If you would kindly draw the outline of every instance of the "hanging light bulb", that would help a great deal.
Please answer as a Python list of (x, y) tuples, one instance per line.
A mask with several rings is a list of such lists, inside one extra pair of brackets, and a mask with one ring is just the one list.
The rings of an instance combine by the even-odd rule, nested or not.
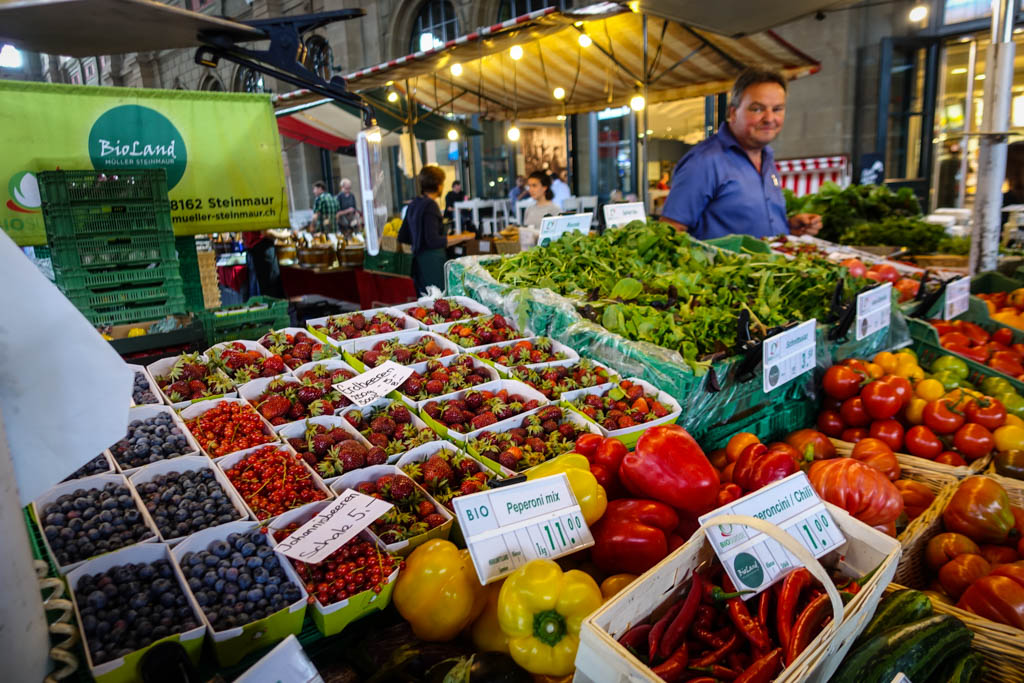
[(556, 120), (560, 121), (564, 121), (567, 119), (566, 115), (562, 114), (560, 114), (556, 116)]
[(456, 77), (462, 76), (463, 71), (463, 66), (459, 63), (453, 63), (450, 68), (451, 74)]
[(513, 125), (507, 132), (507, 136), (510, 141), (515, 142), (520, 139), (520, 131), (517, 126)]
[(563, 100), (566, 94), (564, 88), (560, 87), (556, 87), (553, 91), (553, 97), (557, 100)]
[(390, 90), (387, 95), (387, 102), (394, 103), (398, 101), (399, 97), (398, 93), (394, 90)]
[(585, 33), (581, 33), (578, 37), (578, 42), (580, 46), (585, 48), (590, 46), (593, 42), (589, 35)]
[(456, 128), (452, 127), (447, 131), (447, 136), (450, 141), (457, 141), (459, 138), (459, 134)]
[(629, 105), (632, 110), (638, 112), (643, 110), (645, 106), (645, 100), (641, 93), (633, 96), (629, 102)]
[(632, 13), (639, 13), (639, 0), (633, 0), (627, 4)]
[(517, 61), (522, 58), (523, 54), (523, 50), (521, 46), (515, 44), (510, 50), (510, 56), (512, 59)]
[(922, 3), (918, 3), (909, 11), (908, 18), (910, 22), (922, 22), (927, 18), (929, 11), (928, 6)]

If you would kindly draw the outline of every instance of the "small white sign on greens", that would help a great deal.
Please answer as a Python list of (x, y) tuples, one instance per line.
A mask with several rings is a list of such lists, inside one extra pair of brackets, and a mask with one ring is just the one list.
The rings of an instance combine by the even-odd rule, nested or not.
[(506, 576), (533, 559), (554, 559), (593, 545), (594, 541), (565, 474), (561, 474), (454, 498), (452, 503), (481, 584), (485, 585)]
[(412, 368), (400, 365), (389, 360), (378, 366), (369, 370), (338, 385), (339, 391), (359, 407), (364, 407), (385, 396), (403, 384), (413, 372)]
[[(758, 518), (779, 527), (795, 539), (817, 558), (839, 547), (846, 539), (824, 504), (813, 488), (804, 472), (798, 472), (698, 518), (701, 524), (719, 515), (743, 515)], [(790, 569), (802, 564), (778, 542), (759, 532), (744, 526), (723, 525), (706, 528), (706, 536), (737, 589), (755, 591), (744, 595), (743, 599), (749, 599), (771, 585)]]
[(310, 564), (317, 564), (324, 560), (393, 507), (391, 503), (348, 489), (323, 510), (278, 544), (274, 549), (293, 559)]
[(763, 391), (767, 393), (795, 378), (814, 369), (816, 362), (816, 319), (810, 319), (788, 330), (764, 340), (762, 346), (763, 380)]
[(859, 341), (879, 330), (886, 328), (890, 325), (892, 284), (888, 282), (858, 294), (856, 302), (856, 327), (855, 338)]
[(965, 276), (957, 279), (949, 283), (946, 287), (944, 294), (943, 319), (950, 320), (967, 311), (969, 307), (970, 287), (970, 278)]
[(612, 204), (606, 204), (603, 208), (605, 220), (605, 224), (608, 229), (616, 228), (627, 224), (635, 220), (646, 221), (646, 216), (643, 202), (632, 202), (634, 203)]
[(551, 216), (542, 218), (538, 239), (538, 244), (542, 247), (546, 246), (563, 235), (570, 232), (579, 232), (585, 235), (589, 232), (593, 217), (593, 213), (584, 213), (565, 216)]

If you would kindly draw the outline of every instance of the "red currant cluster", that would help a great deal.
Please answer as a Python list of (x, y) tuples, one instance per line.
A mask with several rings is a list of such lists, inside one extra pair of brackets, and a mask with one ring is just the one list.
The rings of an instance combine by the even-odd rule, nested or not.
[(187, 427), (206, 452), (212, 457), (218, 457), (275, 440), (273, 436), (267, 433), (263, 422), (258, 413), (250, 406), (234, 402), (223, 402), (198, 417), (186, 422)]
[(326, 493), (315, 485), (312, 472), (288, 451), (274, 446), (268, 446), (246, 456), (225, 473), (231, 483), (260, 520), (264, 520), (313, 501), (326, 499)]
[[(403, 566), (401, 560), (387, 553), (382, 553), (375, 544), (357, 537), (347, 542), (317, 565), (292, 561), (297, 573), (303, 582), (311, 600), (315, 599), (324, 606), (341, 601), (368, 590), (380, 593), (396, 566)], [(279, 542), (299, 528), (299, 523), (274, 532), (275, 539)]]

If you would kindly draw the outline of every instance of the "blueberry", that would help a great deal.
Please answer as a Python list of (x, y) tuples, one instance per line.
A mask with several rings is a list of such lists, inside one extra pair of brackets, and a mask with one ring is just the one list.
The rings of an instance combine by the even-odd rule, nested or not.
[(242, 555), (246, 557), (252, 556), (256, 551), (256, 545), (250, 542), (243, 545), (240, 550)]
[(216, 572), (212, 570), (206, 572), (203, 577), (203, 584), (209, 587), (214, 587), (218, 582), (220, 580)]
[(104, 608), (107, 602), (107, 596), (102, 590), (93, 590), (86, 598), (88, 605), (98, 610)]
[(210, 552), (219, 558), (225, 558), (229, 556), (231, 552), (230, 546), (225, 541), (216, 541), (210, 545)]
[(253, 579), (249, 573), (243, 573), (238, 576), (237, 584), (240, 589), (248, 589), (252, 585)]
[(217, 556), (210, 554), (204, 553), (204, 564), (209, 567), (214, 567), (218, 564), (218, 560)]
[(258, 557), (253, 556), (248, 558), (246, 562), (246, 568), (253, 569), (263, 566), (264, 560)]

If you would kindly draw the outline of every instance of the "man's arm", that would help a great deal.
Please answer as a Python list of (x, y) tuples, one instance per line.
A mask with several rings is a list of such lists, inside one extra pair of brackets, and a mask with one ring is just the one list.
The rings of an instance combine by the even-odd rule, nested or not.
[(816, 214), (808, 213), (796, 214), (788, 219), (791, 234), (796, 235), (816, 235), (820, 230), (822, 226), (821, 216)]
[(666, 217), (661, 215), (660, 221), (668, 224), (674, 227), (677, 232), (689, 232), (689, 227), (677, 221)]

